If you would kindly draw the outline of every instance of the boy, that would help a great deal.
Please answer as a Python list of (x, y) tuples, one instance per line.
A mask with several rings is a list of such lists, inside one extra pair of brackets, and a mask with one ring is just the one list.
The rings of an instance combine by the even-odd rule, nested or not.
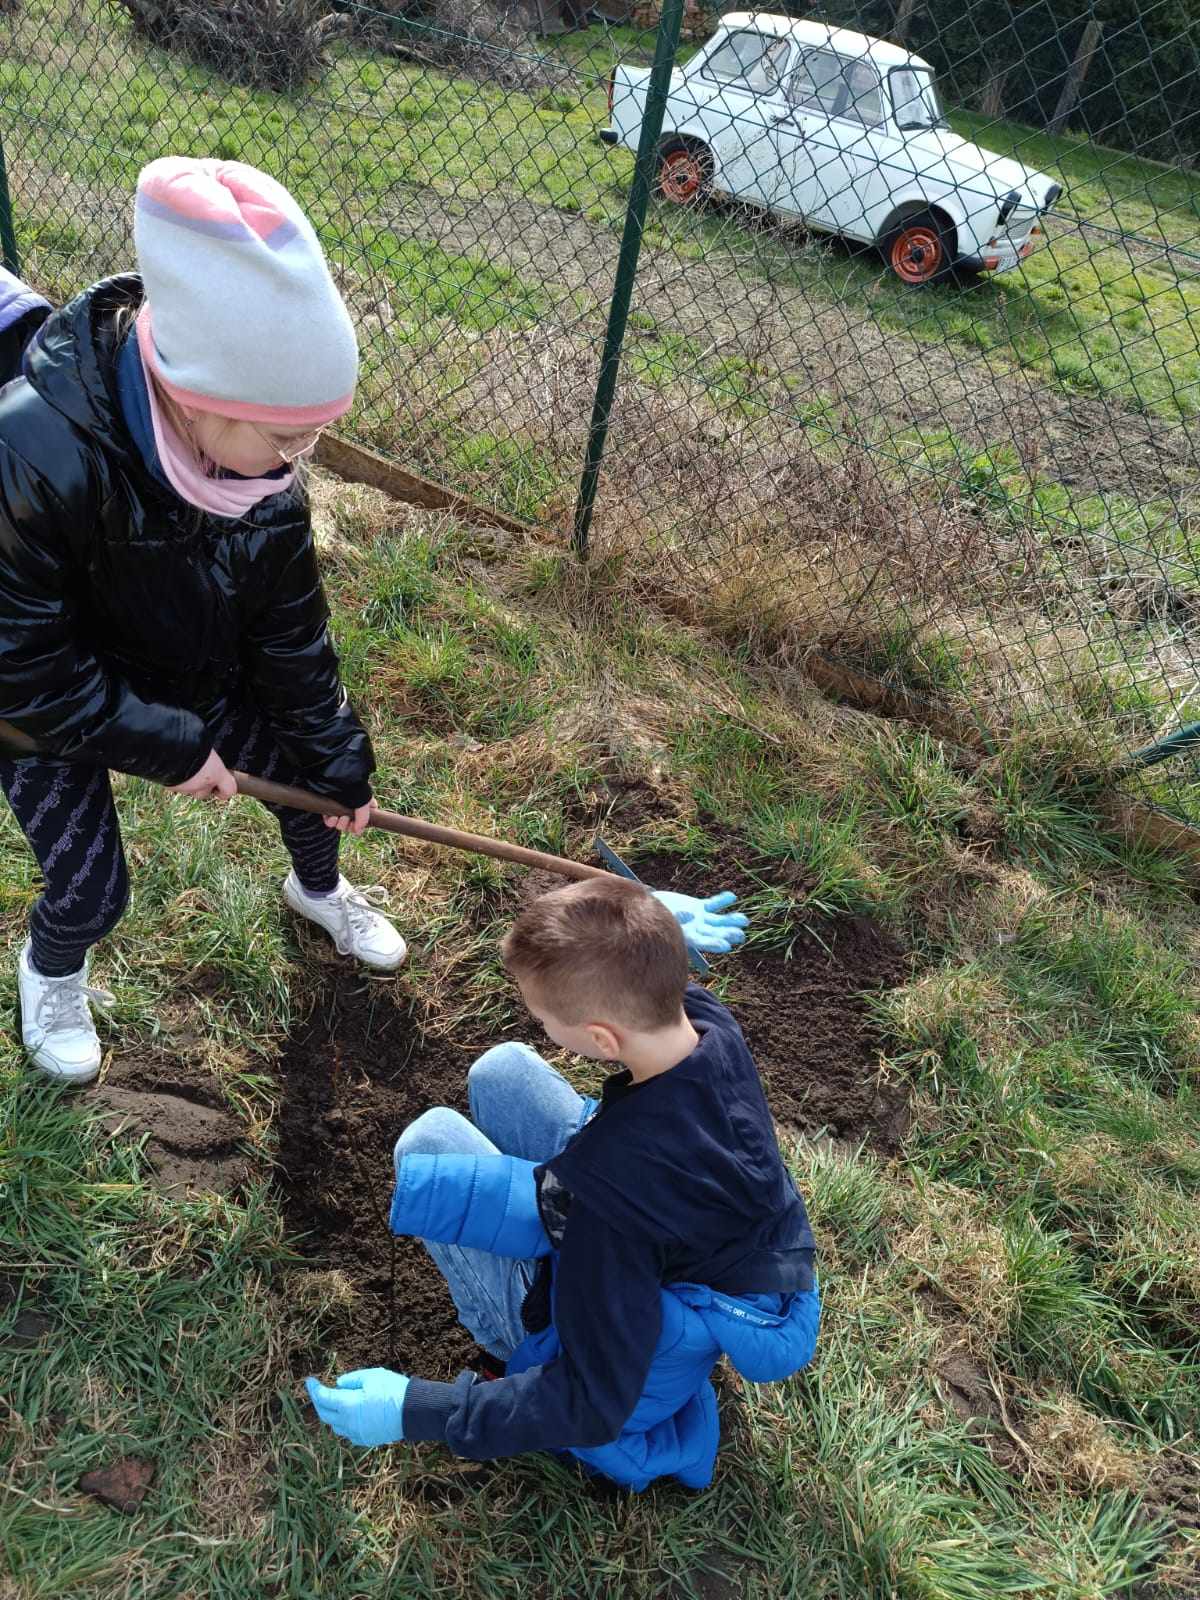
[[(592, 1469), (637, 1489), (666, 1474), (697, 1488), (711, 1481), (719, 1429), (709, 1373), (723, 1351), (746, 1376), (762, 1381), (789, 1375), (812, 1359), (818, 1317), (813, 1240), (802, 1201), (782, 1161), (761, 1084), (741, 1031), (727, 1009), (688, 979), (685, 937), (667, 904), (636, 882), (594, 878), (542, 895), (522, 913), (502, 943), (503, 959), (532, 1014), (559, 1047), (619, 1067), (605, 1082), (599, 1102), (582, 1096), (525, 1045), (497, 1045), (472, 1066), (468, 1081), (472, 1122), (443, 1107), (427, 1112), (404, 1131), (397, 1144), (392, 1231), (419, 1235), (446, 1278), (464, 1324), (506, 1373), (492, 1382), (464, 1372), (453, 1384), (426, 1382), (376, 1368), (344, 1375), (333, 1389), (307, 1381), (319, 1416), (357, 1445), (440, 1439), (461, 1456), (486, 1458), (533, 1450), (568, 1450)], [(730, 902), (728, 896), (678, 908), (685, 922)]]

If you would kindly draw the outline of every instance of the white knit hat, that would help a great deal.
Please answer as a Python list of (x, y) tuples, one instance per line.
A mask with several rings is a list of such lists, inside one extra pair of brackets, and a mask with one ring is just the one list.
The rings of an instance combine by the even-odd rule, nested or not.
[(324, 425), (346, 412), (352, 402), (358, 367), (357, 343), (349, 314), (333, 282), (314, 229), (286, 189), (273, 178), (237, 161), (167, 157), (148, 164), (138, 178), (134, 236), (146, 299), (137, 327), (142, 358), (171, 397), (186, 406), (236, 419), (299, 427)]

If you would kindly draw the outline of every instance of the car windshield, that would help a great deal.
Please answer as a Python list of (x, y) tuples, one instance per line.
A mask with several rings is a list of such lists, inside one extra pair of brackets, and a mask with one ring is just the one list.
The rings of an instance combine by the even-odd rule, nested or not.
[(942, 112), (932, 74), (929, 70), (910, 67), (892, 68), (888, 74), (896, 123), (900, 129), (917, 129), (949, 126)]
[(744, 87), (757, 94), (777, 89), (785, 73), (791, 46), (789, 40), (767, 37), (751, 31), (743, 31), (734, 34), (709, 57), (703, 68), (704, 73), (736, 87)]

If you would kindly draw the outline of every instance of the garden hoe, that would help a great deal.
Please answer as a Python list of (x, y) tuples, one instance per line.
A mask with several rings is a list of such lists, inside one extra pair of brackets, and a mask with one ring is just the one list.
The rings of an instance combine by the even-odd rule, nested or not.
[[(617, 875), (640, 882), (631, 868), (597, 835), (594, 847), (609, 868), (593, 866), (505, 841), (390, 812), (372, 805), (368, 825), (392, 833), (555, 873), (576, 880)], [(348, 810), (342, 803), (237, 771), (233, 773), (240, 793), (265, 803), (328, 816), (347, 816)], [(689, 943), (688, 954), (693, 970), (706, 974), (710, 969), (703, 955)]]

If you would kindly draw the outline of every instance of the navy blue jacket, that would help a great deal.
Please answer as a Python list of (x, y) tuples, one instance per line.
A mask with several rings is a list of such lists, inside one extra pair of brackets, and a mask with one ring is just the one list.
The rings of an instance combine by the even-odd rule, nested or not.
[[(622, 1439), (668, 1353), (662, 1341), (692, 1340), (686, 1378), (672, 1378), (667, 1402), (698, 1405), (693, 1433), (704, 1436), (703, 1460), (716, 1414), (700, 1396), (710, 1367), (728, 1343), (710, 1332), (681, 1334), (675, 1308), (710, 1290), (793, 1335), (797, 1316), (815, 1339), (814, 1244), (803, 1203), (782, 1161), (761, 1083), (740, 1029), (731, 1014), (706, 991), (692, 985), (684, 1006), (700, 1037), (698, 1047), (673, 1069), (638, 1085), (624, 1071), (607, 1080), (598, 1111), (558, 1156), (536, 1169), (537, 1237), (546, 1237), (543, 1250), (526, 1249), (531, 1234), (517, 1235), (518, 1250), (483, 1244), (501, 1254), (541, 1255), (544, 1264), (523, 1313), (530, 1336), (510, 1360), (508, 1377), (484, 1384), (465, 1373), (453, 1385), (413, 1379), (403, 1408), (406, 1439), (442, 1439), (460, 1455), (482, 1458), (553, 1447), (586, 1455)], [(461, 1232), (470, 1195), (456, 1196), (445, 1158), (411, 1157), (403, 1161), (392, 1216), (394, 1231), (469, 1242)], [(662, 1451), (652, 1452), (659, 1467), (611, 1475), (639, 1484), (664, 1470)], [(665, 1420), (657, 1403), (654, 1427)], [(473, 1167), (472, 1185), (484, 1181)]]

